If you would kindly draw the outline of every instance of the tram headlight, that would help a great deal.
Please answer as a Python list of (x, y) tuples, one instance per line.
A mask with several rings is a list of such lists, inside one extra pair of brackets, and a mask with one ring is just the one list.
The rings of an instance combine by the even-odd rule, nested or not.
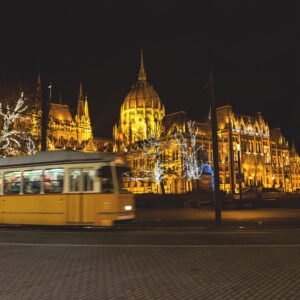
[(128, 205), (123, 208), (127, 211), (128, 211), (132, 210), (132, 206), (130, 205)]

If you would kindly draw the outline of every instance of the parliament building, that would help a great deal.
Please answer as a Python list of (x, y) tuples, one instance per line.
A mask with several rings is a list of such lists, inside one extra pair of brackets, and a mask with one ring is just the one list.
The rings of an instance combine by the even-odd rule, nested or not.
[[(166, 115), (166, 110), (156, 90), (148, 81), (144, 65), (143, 52), (141, 52), (140, 63), (137, 81), (128, 93), (121, 106), (119, 123), (113, 126), (113, 141), (94, 138), (88, 104), (88, 98), (84, 93), (82, 84), (80, 84), (76, 113), (72, 115), (69, 106), (58, 101), (49, 100), (49, 113), (47, 135), (47, 150), (70, 149), (91, 152), (101, 151), (114, 152), (125, 157), (131, 167), (133, 175), (124, 183), (126, 188), (134, 193), (182, 193), (211, 188), (211, 174), (204, 173), (200, 178), (190, 180), (185, 174), (184, 155), (190, 155), (194, 149), (201, 149), (201, 154), (205, 153), (205, 159), (197, 156), (199, 162), (212, 166), (213, 162), (212, 147), (212, 127), (209, 117), (206, 122), (193, 122), (192, 133), (189, 126), (191, 121), (184, 110)], [(287, 191), (300, 191), (300, 158), (293, 142), (291, 147), (279, 128), (270, 128), (268, 124), (261, 113), (256, 113), (250, 116), (237, 114), (231, 105), (217, 107), (219, 161), (220, 175), (220, 188), (225, 191), (233, 193), (238, 191), (239, 185), (237, 180), (242, 180), (242, 188), (259, 187), (277, 188)], [(41, 81), (38, 77), (36, 88), (35, 98), (31, 116), (24, 121), (30, 123), (31, 136), (37, 141), (38, 151), (41, 132)], [(183, 154), (183, 148), (174, 142), (174, 136), (180, 136), (187, 147)], [(152, 143), (151, 147), (145, 150), (146, 143)]]
[[(61, 99), (55, 102), (49, 97), (49, 112), (47, 132), (47, 150), (59, 150), (63, 149), (76, 150), (87, 152), (92, 152), (103, 151), (107, 152), (112, 150), (112, 144), (111, 140), (95, 138), (93, 134), (88, 104), (88, 99), (86, 95), (84, 95), (82, 82), (80, 83), (76, 114), (73, 116), (68, 105), (62, 103)], [(41, 104), (42, 100), (41, 89), (41, 80), (39, 75), (37, 82), (34, 107), (31, 119), (32, 125), (31, 134), (36, 141), (38, 149), (40, 148), (41, 132)]]
[[(185, 139), (189, 140), (188, 127), (189, 119), (184, 111), (167, 114), (158, 94), (152, 85), (148, 82), (144, 65), (143, 54), (141, 51), (140, 64), (137, 83), (131, 89), (125, 98), (121, 106), (119, 123), (113, 126), (113, 151), (125, 156), (129, 163), (136, 178), (125, 183), (127, 188), (134, 193), (164, 192), (169, 193), (183, 193), (208, 187), (207, 175), (195, 180), (188, 180), (183, 173), (183, 155), (180, 147), (168, 142), (173, 135), (177, 133), (184, 135)], [(239, 187), (237, 180), (237, 174), (243, 174), (242, 188), (253, 187), (263, 187), (276, 188), (288, 191), (295, 191), (300, 189), (300, 158), (293, 143), (291, 147), (279, 128), (270, 128), (261, 113), (256, 113), (252, 116), (237, 114), (231, 105), (217, 107), (218, 137), (220, 176), (220, 189), (229, 192), (237, 192)], [(145, 141), (151, 140), (154, 136), (166, 146), (161, 145), (159, 156), (161, 167), (165, 170), (165, 174), (160, 185), (156, 184), (154, 180), (146, 176), (142, 178), (137, 174), (142, 170), (153, 170), (156, 166), (154, 161), (158, 156), (149, 156), (144, 149)], [(207, 152), (207, 163), (213, 166), (212, 157), (212, 132), (209, 117), (207, 122), (193, 122), (197, 146)], [(191, 147), (192, 141), (187, 141)]]

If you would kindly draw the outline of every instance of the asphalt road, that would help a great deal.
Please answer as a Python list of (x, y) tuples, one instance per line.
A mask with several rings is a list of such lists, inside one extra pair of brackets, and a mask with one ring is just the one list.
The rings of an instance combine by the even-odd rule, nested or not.
[[(221, 227), (210, 226), (213, 222), (213, 211), (208, 209), (200, 210), (138, 210), (137, 220), (129, 225), (121, 225), (114, 228), (73, 228), (14, 226), (0, 228), (0, 300), (25, 299), (31, 300), (50, 299), (83, 299), (216, 299), (300, 299), (300, 228), (290, 226), (289, 220), (297, 220), (300, 214), (300, 210), (264, 209), (254, 210), (228, 211), (223, 214), (225, 226)], [(258, 221), (263, 221), (262, 225), (252, 226), (245, 225), (259, 222)]]
[(198, 229), (101, 229), (91, 230), (37, 229), (7, 229), (1, 228), (0, 233), (0, 300), (17, 299), (56, 299), (212, 299), (300, 299), (300, 230), (293, 229), (285, 230), (268, 230), (210, 231)]

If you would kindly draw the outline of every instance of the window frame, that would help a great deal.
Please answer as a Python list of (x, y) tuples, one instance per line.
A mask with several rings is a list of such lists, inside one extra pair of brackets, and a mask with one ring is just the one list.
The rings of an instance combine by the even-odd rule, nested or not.
[[(2, 179), (3, 195), (9, 196), (7, 195), (19, 195), (23, 194), (23, 180), (22, 175), (23, 177), (23, 172), (20, 170), (15, 170), (11, 171), (7, 171), (3, 172), (2, 177)], [(20, 179), (19, 184), (20, 182), (19, 188), (19, 192), (17, 193), (6, 193), (5, 190), (5, 174), (7, 174), (8, 173), (20, 173)]]
[[(92, 166), (86, 166), (82, 167), (73, 167), (68, 169), (66, 173), (67, 183), (67, 189), (68, 193), (95, 193), (99, 192), (96, 185), (97, 183), (97, 174), (96, 172), (98, 168), (96, 168)], [(70, 171), (73, 171), (76, 170), (80, 171), (79, 190), (77, 191), (71, 191), (70, 186)], [(84, 190), (84, 177), (83, 175), (84, 171), (92, 171), (94, 172), (93, 181), (93, 189), (91, 190)]]
[[(22, 176), (22, 194), (27, 195), (36, 195), (44, 193), (44, 170), (42, 169), (29, 169), (21, 171), (22, 175), (21, 178)], [(34, 171), (41, 171), (40, 180), (40, 189), (39, 193), (25, 193), (24, 186), (25, 186), (24, 183), (24, 173), (27, 172), (32, 172)]]
[[(67, 182), (68, 189), (68, 193), (81, 193), (82, 191), (82, 175), (81, 168), (77, 168), (73, 167), (75, 168), (69, 168), (67, 174), (67, 178), (68, 184)], [(68, 172), (73, 171), (75, 170), (79, 170), (80, 172), (79, 186), (79, 190), (77, 191), (71, 191), (70, 186), (70, 173)]]
[[(66, 169), (62, 167), (55, 167), (51, 168), (45, 168), (43, 171), (43, 190), (44, 194), (61, 194), (65, 193), (65, 179)], [(47, 192), (45, 186), (45, 182), (46, 184), (45, 178), (46, 174), (45, 173), (50, 170), (55, 170), (53, 169), (58, 169), (63, 170), (63, 180), (62, 178), (63, 183), (60, 192)], [(53, 181), (62, 181), (60, 180), (50, 180)]]
[[(96, 192), (96, 184), (95, 186), (96, 180), (96, 172), (95, 168), (91, 167), (85, 167), (81, 168), (81, 192), (83, 193), (87, 193)], [(93, 189), (91, 190), (84, 190), (85, 185), (83, 173), (85, 172), (83, 171), (92, 171), (94, 172), (93, 181)]]

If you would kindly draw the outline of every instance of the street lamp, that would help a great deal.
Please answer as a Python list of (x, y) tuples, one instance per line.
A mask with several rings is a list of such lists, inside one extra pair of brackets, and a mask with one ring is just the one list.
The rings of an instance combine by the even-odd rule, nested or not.
[(240, 144), (237, 144), (236, 147), (238, 155), (238, 176), (237, 176), (239, 187), (239, 192), (240, 204), (242, 201), (242, 178), (241, 167), (241, 163), (240, 159), (241, 161), (240, 155), (241, 149)]

